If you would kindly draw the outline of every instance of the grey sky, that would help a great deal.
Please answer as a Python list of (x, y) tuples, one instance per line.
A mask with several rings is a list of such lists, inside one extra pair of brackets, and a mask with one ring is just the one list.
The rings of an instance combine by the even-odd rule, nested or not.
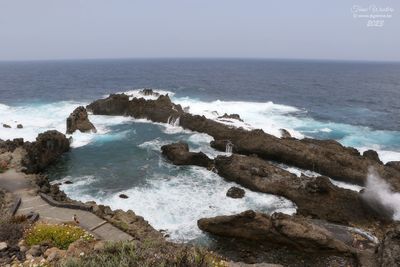
[[(283, 58), (338, 59), (374, 60), (393, 60), (400, 61), (400, 0), (361, 0), (357, 1), (347, 0), (324, 1), (320, 0), (296, 1), (280, 0), (273, 1), (259, 0), (116, 0), (0, 0), (0, 60), (63, 59), (92, 58), (185, 57), (232, 57)], [(371, 3), (379, 7), (389, 7), (394, 8), (393, 17), (385, 20), (383, 27), (366, 27), (367, 19), (354, 19), (351, 10), (353, 5), (368, 7)]]

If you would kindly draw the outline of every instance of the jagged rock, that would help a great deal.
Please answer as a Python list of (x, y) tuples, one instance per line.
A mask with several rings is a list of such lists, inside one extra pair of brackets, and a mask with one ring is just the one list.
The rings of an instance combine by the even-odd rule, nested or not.
[(226, 196), (233, 198), (243, 198), (245, 195), (245, 190), (242, 189), (237, 187), (233, 187), (229, 188), (226, 194)]
[(280, 129), (281, 137), (282, 138), (290, 138), (292, 137), (290, 133), (285, 129)]
[(65, 257), (67, 251), (59, 249), (55, 247), (53, 247), (48, 249), (47, 249), (44, 254), (44, 255), (47, 260), (47, 261), (51, 262), (59, 260)]
[(364, 157), (377, 162), (381, 164), (383, 164), (379, 157), (378, 153), (376, 151), (372, 150), (368, 150), (363, 153), (363, 157)]
[(6, 128), (11, 128), (11, 126), (7, 124), (3, 124), (3, 127)]
[[(357, 252), (358, 248), (353, 247), (354, 240), (352, 231), (345, 227), (339, 225), (327, 224), (321, 221), (315, 221), (299, 216), (292, 216), (280, 213), (276, 213), (270, 216), (265, 214), (255, 212), (250, 210), (236, 215), (226, 216), (219, 216), (211, 218), (205, 218), (198, 220), (198, 227), (204, 231), (221, 236), (239, 238), (255, 242), (259, 245), (271, 243), (283, 245), (294, 248), (298, 250), (310, 252), (318, 252), (345, 253), (352, 254)], [(370, 247), (372, 248), (376, 246), (373, 242), (365, 239), (363, 249)]]
[(17, 124), (17, 128), (20, 129), (24, 128), (23, 127), (23, 125), (21, 124)]
[(155, 96), (159, 96), (160, 94), (156, 92), (155, 93), (152, 89), (146, 88), (141, 91), (139, 92), (142, 94), (146, 96), (151, 96), (151, 95)]
[(392, 168), (393, 168), (399, 171), (400, 171), (400, 161), (392, 161), (388, 162), (384, 165)]
[(67, 126), (66, 128), (66, 132), (67, 134), (71, 134), (78, 130), (81, 132), (97, 132), (97, 131), (94, 125), (90, 122), (88, 118), (88, 114), (85, 107), (81, 106), (79, 106), (70, 114), (66, 121)]
[[(362, 185), (366, 184), (366, 175), (370, 166), (375, 167), (380, 176), (392, 185), (394, 190), (400, 191), (400, 180), (396, 178), (400, 176), (400, 171), (380, 164), (374, 160), (364, 157), (354, 148), (347, 148), (332, 140), (316, 140), (307, 138), (300, 140), (293, 138), (278, 138), (259, 130), (248, 131), (240, 128), (236, 128), (205, 118), (207, 117), (185, 113), (180, 106), (172, 103), (168, 96), (161, 96), (156, 100), (134, 99), (129, 102), (129, 97), (123, 94), (118, 94), (93, 102), (87, 108), (95, 114), (102, 115), (128, 115), (138, 118), (146, 118), (155, 122), (167, 123), (170, 118), (180, 118), (180, 126), (190, 130), (208, 134), (213, 137), (216, 144), (220, 140), (228, 140), (233, 144), (235, 152), (248, 155), (255, 154), (264, 159), (271, 160), (314, 171), (341, 181)], [(225, 151), (226, 146), (215, 148)]]
[(73, 182), (68, 180), (63, 183), (65, 184), (73, 184)]
[(194, 153), (196, 152), (189, 152), (189, 148), (187, 143), (176, 143), (172, 144), (161, 146), (162, 154), (164, 155), (171, 161), (176, 165), (195, 165), (204, 167), (208, 167), (212, 164), (212, 160), (209, 159), (204, 153), (200, 152)]
[(229, 114), (225, 113), (224, 115), (217, 117), (220, 119), (236, 119), (234, 120), (242, 121), (243, 123), (243, 121), (238, 114)]
[(27, 154), (23, 160), (23, 164), (26, 168), (26, 173), (37, 173), (43, 170), (50, 164), (57, 160), (65, 152), (69, 151), (70, 145), (69, 141), (64, 134), (54, 130), (52, 131), (47, 131), (38, 135), (35, 142), (31, 143), (27, 142), (23, 145), (27, 153)]
[(395, 226), (388, 230), (380, 244), (378, 251), (378, 257), (381, 265), (379, 266), (385, 267), (400, 266), (400, 225), (398, 222)]
[(31, 255), (34, 257), (37, 257), (42, 255), (42, 249), (40, 245), (34, 245), (25, 253)]
[(128, 197), (128, 196), (124, 194), (120, 194), (119, 197), (123, 199), (127, 199)]
[(369, 223), (375, 220), (383, 220), (371, 209), (364, 203), (363, 199), (357, 192), (337, 187), (331, 183), (327, 177), (313, 177), (303, 176), (299, 177), (270, 163), (259, 158), (234, 154), (230, 157), (222, 156), (218, 156), (214, 161), (214, 165), (219, 175), (230, 181), (233, 181), (251, 190), (261, 192), (282, 196), (294, 202), (297, 206), (297, 212), (302, 215), (347, 224), (351, 222), (364, 223)]

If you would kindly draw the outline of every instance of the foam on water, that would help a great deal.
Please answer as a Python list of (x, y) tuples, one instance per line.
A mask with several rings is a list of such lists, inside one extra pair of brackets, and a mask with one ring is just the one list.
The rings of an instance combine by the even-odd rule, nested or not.
[[(245, 197), (241, 199), (233, 199), (226, 196), (226, 191), (232, 186), (240, 186), (231, 182), (227, 182), (216, 174), (199, 167), (184, 167), (190, 171), (182, 171), (178, 176), (169, 176), (164, 174), (156, 173), (149, 180), (149, 185), (145, 187), (136, 187), (112, 194), (101, 193), (95, 196), (88, 197), (85, 191), (87, 185), (83, 182), (86, 178), (75, 178), (78, 182), (71, 185), (62, 185), (62, 188), (70, 197), (84, 201), (95, 198), (100, 203), (110, 206), (114, 209), (121, 208), (125, 210), (132, 209), (136, 214), (144, 216), (155, 229), (167, 230), (173, 240), (185, 241), (194, 239), (201, 236), (202, 232), (197, 228), (197, 220), (204, 217), (233, 214), (250, 209), (258, 210), (269, 213), (276, 211), (292, 214), (296, 211), (295, 206), (289, 201), (283, 198), (263, 193), (258, 193), (245, 189), (246, 193)], [(122, 193), (130, 197), (123, 200), (117, 196)]]

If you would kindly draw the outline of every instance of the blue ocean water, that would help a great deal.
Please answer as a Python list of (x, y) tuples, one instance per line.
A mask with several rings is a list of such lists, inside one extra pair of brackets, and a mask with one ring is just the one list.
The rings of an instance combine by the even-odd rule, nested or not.
[[(173, 101), (189, 108), (190, 112), (218, 120), (218, 116), (227, 113), (238, 113), (245, 123), (232, 121), (231, 124), (249, 129), (260, 128), (269, 133), (280, 137), (279, 129), (284, 128), (297, 138), (308, 137), (337, 140), (346, 146), (354, 146), (361, 151), (372, 148), (376, 150), (383, 161), (400, 160), (400, 65), (395, 63), (249, 60), (178, 60), (100, 60), (78, 61), (0, 62), (0, 122), (12, 125), (11, 129), (0, 127), (0, 139), (20, 137), (33, 141), (38, 133), (51, 129), (65, 132), (65, 118), (79, 105), (85, 105), (96, 99), (114, 92), (125, 92), (136, 97), (140, 88), (156, 88), (162, 93), (168, 93)], [(187, 141), (193, 150), (206, 152), (211, 158), (221, 153), (209, 147), (210, 136), (183, 130), (178, 124), (158, 124), (126, 117), (100, 116), (91, 115), (90, 119), (99, 131), (95, 134), (73, 133), (73, 149), (47, 172), (54, 182), (73, 181), (72, 185), (63, 184), (62, 188), (69, 196), (83, 201), (94, 200), (116, 208), (131, 209), (143, 216), (157, 229), (166, 229), (174, 240), (192, 240), (202, 236), (195, 224), (198, 218), (222, 214), (230, 214), (249, 209), (271, 212), (278, 210), (289, 213), (294, 212), (295, 206), (288, 200), (271, 195), (257, 193), (246, 190), (246, 198), (238, 200), (226, 198), (225, 193), (234, 183), (227, 182), (214, 173), (198, 167), (176, 167), (165, 161), (160, 152), (161, 145), (181, 140)], [(128, 195), (129, 199), (121, 199), (117, 196), (122, 193)], [(23, 130), (15, 128), (18, 123), (24, 124)], [(303, 170), (293, 170), (297, 174)]]

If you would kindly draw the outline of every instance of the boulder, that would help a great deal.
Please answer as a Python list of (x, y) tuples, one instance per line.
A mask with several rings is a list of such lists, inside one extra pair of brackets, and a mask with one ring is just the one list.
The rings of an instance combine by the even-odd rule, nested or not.
[(372, 150), (368, 150), (363, 153), (363, 157), (367, 158), (371, 160), (375, 161), (380, 164), (383, 164), (379, 157), (378, 153), (376, 151)]
[(127, 199), (128, 197), (128, 196), (124, 194), (120, 194), (119, 197), (123, 199)]
[(380, 262), (380, 266), (385, 267), (400, 266), (400, 224), (397, 224), (389, 230), (388, 230), (380, 244), (378, 251), (378, 258)]
[(217, 117), (220, 119), (232, 119), (240, 121), (244, 122), (243, 121), (238, 114), (229, 114), (225, 113), (224, 115)]
[(27, 256), (28, 254), (34, 256), (32, 257), (37, 257), (42, 255), (42, 249), (40, 245), (34, 245), (26, 252)]
[(67, 134), (71, 134), (78, 130), (81, 132), (97, 132), (97, 131), (94, 125), (90, 122), (88, 118), (88, 114), (85, 107), (81, 106), (79, 106), (70, 114), (66, 121), (66, 132)]
[(281, 137), (282, 138), (290, 138), (292, 137), (290, 133), (285, 129), (280, 129)]
[(242, 189), (238, 187), (233, 187), (229, 188), (226, 194), (227, 197), (236, 198), (243, 198), (245, 195), (245, 190)]
[(23, 145), (27, 153), (22, 162), (22, 163), (26, 168), (26, 173), (37, 173), (44, 170), (46, 167), (56, 161), (62, 154), (70, 150), (70, 145), (69, 141), (64, 134), (54, 130), (50, 131), (47, 131), (38, 135), (35, 142), (31, 143), (27, 142)]
[(210, 167), (213, 161), (207, 157), (208, 156), (201, 152), (189, 152), (189, 148), (187, 143), (172, 143), (174, 144), (165, 145), (161, 147), (162, 153), (165, 156), (176, 165), (195, 165), (205, 167)]
[(11, 126), (7, 124), (3, 124), (3, 127), (6, 128), (11, 128)]
[(57, 261), (65, 257), (67, 251), (59, 249), (55, 247), (53, 247), (48, 249), (47, 249), (44, 254), (45, 258), (50, 262)]
[(21, 124), (17, 124), (17, 128), (20, 129), (24, 128), (23, 127), (23, 125)]
[(9, 245), (5, 242), (0, 242), (0, 252), (3, 251), (7, 250), (8, 246)]
[(205, 218), (198, 220), (198, 227), (202, 230), (220, 236), (238, 238), (254, 242), (258, 245), (273, 244), (284, 245), (301, 251), (343, 254), (341, 253), (353, 254), (360, 250), (370, 248), (374, 248), (376, 244), (364, 237), (364, 247), (353, 247), (354, 241), (354, 232), (350, 229), (339, 225), (327, 224), (321, 221), (315, 221), (299, 216), (292, 216), (280, 213), (276, 213), (270, 216), (266, 214), (259, 213), (249, 210), (236, 215), (224, 216), (219, 216), (211, 218)]

